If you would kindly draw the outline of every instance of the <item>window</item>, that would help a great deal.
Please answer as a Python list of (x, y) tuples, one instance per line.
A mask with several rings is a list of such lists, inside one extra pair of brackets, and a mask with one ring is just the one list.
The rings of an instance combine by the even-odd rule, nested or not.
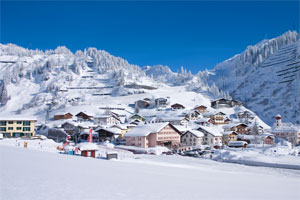
[(18, 127), (15, 129), (19, 130), (22, 130), (22, 127)]
[(17, 124), (22, 124), (22, 121), (17, 121)]
[(0, 126), (6, 126), (6, 121), (0, 121)]
[(13, 127), (8, 127), (8, 130), (13, 130)]
[(23, 124), (23, 126), (30, 126), (30, 121), (24, 121)]
[(23, 131), (30, 131), (30, 127), (23, 127)]
[(13, 124), (13, 121), (8, 121), (8, 124)]
[(0, 127), (0, 131), (6, 131), (6, 127)]

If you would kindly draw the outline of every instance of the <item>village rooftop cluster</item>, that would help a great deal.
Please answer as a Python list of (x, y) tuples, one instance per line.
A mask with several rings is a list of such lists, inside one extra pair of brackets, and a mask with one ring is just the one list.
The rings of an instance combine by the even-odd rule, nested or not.
[[(160, 146), (165, 147), (174, 152), (179, 153), (194, 149), (199, 147), (204, 146), (214, 149), (224, 148), (224, 146), (235, 147), (245, 147), (249, 144), (255, 144), (274, 145), (276, 140), (285, 140), (295, 145), (300, 145), (300, 128), (290, 123), (282, 123), (280, 115), (276, 115), (273, 127), (269, 128), (252, 112), (243, 107), (241, 102), (224, 98), (211, 101), (211, 106), (195, 105), (194, 109), (186, 109), (184, 105), (177, 103), (170, 105), (170, 101), (169, 97), (160, 97), (155, 99), (147, 98), (141, 99), (133, 102), (134, 112), (129, 115), (125, 108), (121, 106), (98, 108), (103, 111), (93, 116), (86, 112), (70, 113), (54, 114), (46, 124), (36, 123), (36, 119), (28, 117), (9, 117), (0, 119), (0, 133), (5, 137), (35, 137), (37, 132), (38, 135), (43, 135), (50, 139), (67, 144), (73, 143), (76, 145), (81, 144), (81, 150), (84, 149), (83, 144), (87, 142), (100, 143), (111, 143), (125, 149), (131, 149), (128, 147), (148, 148)], [(228, 116), (225, 111), (232, 108), (236, 112)], [(157, 114), (147, 115), (149, 111)], [(93, 147), (91, 143), (88, 147)], [(157, 115), (163, 113), (161, 116)]]

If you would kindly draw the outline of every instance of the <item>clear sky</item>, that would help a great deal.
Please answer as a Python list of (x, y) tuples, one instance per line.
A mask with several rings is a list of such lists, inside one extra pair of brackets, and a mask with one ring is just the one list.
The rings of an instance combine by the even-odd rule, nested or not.
[(98, 1), (85, 2), (81, 1), (1, 1), (1, 43), (13, 43), (31, 49), (54, 49), (58, 46), (67, 46), (72, 52), (89, 47), (94, 47), (105, 50), (114, 55), (122, 57), (131, 63), (142, 66), (159, 64), (168, 65), (174, 72), (182, 66), (195, 72), (206, 68), (211, 69), (218, 63), (223, 61), (242, 51), (249, 45), (254, 44), (264, 39), (276, 37), (289, 30), (295, 29), (299, 31), (299, 1), (256, 1), (252, 2), (238, 1), (191, 1), (187, 2), (175, 1), (116, 1), (112, 2)]

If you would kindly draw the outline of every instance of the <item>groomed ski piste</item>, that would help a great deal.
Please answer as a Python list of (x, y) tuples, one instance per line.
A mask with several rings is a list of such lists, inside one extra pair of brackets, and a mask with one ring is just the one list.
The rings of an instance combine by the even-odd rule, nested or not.
[[(129, 199), (228, 199), (300, 199), (300, 170), (295, 170), (265, 167), (258, 167), (214, 161), (210, 159), (186, 157), (175, 155), (135, 155), (129, 152), (118, 150), (108, 146), (99, 146), (99, 155), (111, 151), (120, 153), (120, 159), (107, 160), (102, 158), (89, 158), (73, 155), (62, 154), (56, 148), (60, 144), (48, 139), (44, 140), (27, 140), (28, 145), (25, 149), (23, 145), (25, 140), (19, 139), (4, 139), (0, 141), (1, 166), (0, 195), (1, 199), (21, 200), (40, 199), (46, 200), (55, 199), (91, 199), (120, 199), (124, 200)], [(299, 157), (288, 157), (288, 150), (280, 149), (281, 156), (280, 160), (299, 165)], [(268, 155), (269, 159), (277, 159), (279, 155)], [(235, 155), (245, 154), (249, 157), (251, 153), (239, 153), (236, 149)], [(253, 160), (259, 153), (252, 153)]]

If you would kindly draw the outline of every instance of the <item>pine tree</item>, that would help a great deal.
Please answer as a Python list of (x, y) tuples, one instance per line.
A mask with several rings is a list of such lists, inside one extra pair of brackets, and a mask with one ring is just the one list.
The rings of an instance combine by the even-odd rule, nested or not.
[(6, 105), (6, 104), (10, 98), (8, 95), (5, 83), (3, 80), (0, 80), (0, 106)]

